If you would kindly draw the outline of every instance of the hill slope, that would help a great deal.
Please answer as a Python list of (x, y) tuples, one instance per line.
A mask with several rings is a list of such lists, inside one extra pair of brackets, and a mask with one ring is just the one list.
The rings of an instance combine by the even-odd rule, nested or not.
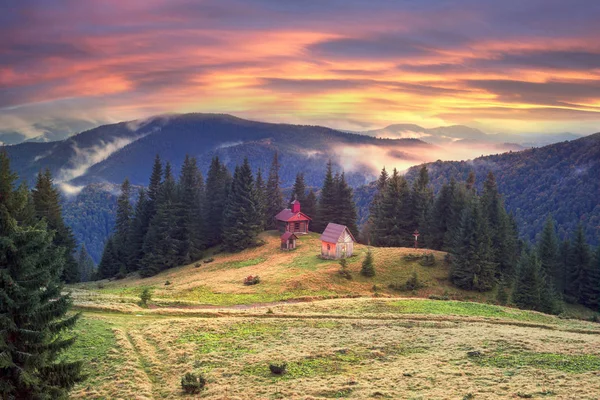
[[(477, 185), (480, 189), (488, 172), (492, 171), (496, 178), (500, 192), (504, 195), (507, 207), (516, 216), (521, 235), (532, 240), (541, 230), (546, 217), (552, 214), (556, 220), (560, 238), (572, 234), (579, 222), (583, 223), (589, 241), (596, 244), (600, 235), (600, 132), (592, 135), (572, 141), (564, 142), (514, 153), (508, 153), (477, 158), (471, 161), (439, 161), (427, 164), (432, 182), (436, 190), (453, 177), (458, 180), (465, 180), (472, 169), (476, 172)], [(420, 167), (412, 167), (407, 174), (408, 179), (414, 179)]]

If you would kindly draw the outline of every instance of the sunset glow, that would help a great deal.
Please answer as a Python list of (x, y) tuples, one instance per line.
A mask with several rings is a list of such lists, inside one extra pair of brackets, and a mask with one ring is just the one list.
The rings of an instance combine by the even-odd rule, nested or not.
[(84, 121), (89, 125), (141, 118), (160, 113), (185, 112), (217, 112), (266, 121), (325, 125), (341, 129), (366, 130), (396, 123), (415, 123), (428, 127), (463, 123), (490, 132), (560, 132), (591, 133), (600, 130), (600, 2), (590, 0), (466, 1), (306, 1), (134, 1), (39, 1), (26, 1), (6, 7), (0, 18), (0, 130), (35, 136), (46, 127)]

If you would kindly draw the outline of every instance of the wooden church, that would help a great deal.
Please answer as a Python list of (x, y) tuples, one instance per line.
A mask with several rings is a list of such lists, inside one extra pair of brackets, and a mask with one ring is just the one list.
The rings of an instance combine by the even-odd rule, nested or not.
[(320, 238), (321, 240), (321, 257), (328, 259), (338, 259), (352, 256), (353, 252), (353, 243), (356, 241), (348, 228), (344, 225), (329, 223)]
[(301, 212), (301, 206), (299, 200), (294, 200), (291, 204), (291, 208), (285, 209), (278, 213), (275, 217), (279, 231), (283, 233), (288, 232), (296, 234), (307, 234), (309, 231), (309, 224), (312, 218)]

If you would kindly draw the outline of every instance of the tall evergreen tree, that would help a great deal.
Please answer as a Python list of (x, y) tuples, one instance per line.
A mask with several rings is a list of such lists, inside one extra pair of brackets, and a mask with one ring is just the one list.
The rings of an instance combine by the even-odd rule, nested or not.
[(580, 293), (580, 303), (596, 311), (600, 311), (600, 264), (599, 260), (600, 254), (600, 245), (593, 258), (590, 255), (588, 262), (583, 265)]
[(94, 263), (91, 257), (88, 253), (84, 244), (82, 244), (79, 251), (77, 259), (77, 263), (80, 271), (81, 282), (87, 282), (91, 280), (94, 274)]
[(453, 283), (462, 289), (485, 291), (491, 289), (495, 283), (495, 264), (494, 264), (488, 225), (483, 213), (479, 199), (475, 196), (469, 199), (469, 203), (462, 213), (461, 221), (454, 244), (453, 255), (453, 261), (450, 276)]
[(580, 223), (570, 250), (568, 260), (567, 281), (566, 292), (567, 300), (583, 303), (585, 299), (582, 292), (582, 288), (584, 284), (584, 279), (586, 279), (585, 272), (591, 260), (589, 247), (586, 241), (582, 225)]
[(365, 241), (368, 243), (377, 243), (377, 238), (374, 234), (374, 227), (375, 221), (381, 220), (381, 206), (389, 177), (389, 175), (384, 167), (383, 167), (376, 183), (376, 191), (369, 206), (369, 218), (365, 228), (363, 228), (363, 232), (367, 231)]
[(275, 219), (274, 218), (284, 207), (283, 195), (282, 195), (280, 187), (281, 183), (279, 174), (280, 166), (277, 152), (275, 152), (269, 172), (266, 188), (266, 194), (267, 204), (265, 212), (266, 214), (265, 227), (269, 230), (277, 228)]
[(461, 226), (463, 211), (467, 208), (470, 201), (474, 195), (473, 189), (466, 189), (465, 185), (458, 184), (453, 178), (450, 183), (451, 198), (450, 202), (449, 213), (447, 217), (447, 227), (444, 237), (444, 243), (441, 250), (450, 251), (456, 247), (455, 239), (459, 237)]
[(143, 258), (143, 245), (150, 220), (148, 200), (146, 189), (142, 188), (139, 191), (131, 224), (128, 242), (129, 244), (129, 250), (127, 260), (127, 272), (131, 272), (139, 270), (141, 262)]
[(144, 243), (144, 258), (142, 264), (143, 266), (140, 272), (143, 277), (152, 276), (163, 270), (176, 266), (180, 260), (179, 257), (180, 242), (177, 237), (176, 201), (177, 192), (176, 194), (177, 187), (169, 162), (165, 167), (165, 175), (164, 180), (161, 185), (156, 203), (156, 213), (152, 219)]
[(419, 172), (419, 174), (412, 187), (411, 200), (414, 228), (419, 230), (421, 240), (429, 246), (431, 243), (430, 215), (432, 211), (434, 198), (432, 189), (429, 185), (429, 174), (426, 166), (422, 166)]
[(121, 192), (117, 200), (117, 205), (115, 225), (113, 246), (116, 256), (114, 261), (116, 264), (112, 269), (116, 270), (120, 276), (124, 276), (127, 271), (127, 266), (129, 257), (130, 247), (129, 241), (130, 237), (133, 209), (130, 201), (131, 195), (131, 185), (128, 179), (125, 179), (121, 186)]
[(453, 193), (451, 185), (443, 185), (438, 195), (435, 200), (434, 205), (429, 218), (430, 227), (430, 237), (427, 243), (430, 248), (437, 250), (441, 250), (444, 246), (445, 237), (449, 227)]
[(178, 220), (178, 240), (180, 241), (179, 256), (180, 262), (184, 263), (201, 257), (204, 246), (202, 235), (204, 228), (202, 211), (203, 183), (202, 175), (198, 169), (196, 159), (186, 155), (182, 168), (181, 175), (178, 186), (177, 216)]
[(55, 232), (53, 239), (54, 246), (61, 248), (64, 253), (64, 258), (62, 278), (67, 283), (79, 282), (79, 273), (77, 264), (75, 258), (76, 246), (76, 242), (71, 230), (63, 221), (60, 203), (60, 196), (58, 191), (54, 186), (52, 176), (48, 168), (44, 173), (39, 173), (37, 178), (36, 185), (32, 193), (33, 204), (35, 209), (36, 218), (39, 220), (45, 220), (49, 229)]
[(564, 279), (562, 275), (561, 261), (559, 245), (554, 225), (554, 220), (552, 216), (548, 216), (537, 247), (538, 256), (540, 260), (542, 269), (555, 286), (561, 293), (564, 289), (563, 285)]
[(223, 244), (228, 251), (238, 251), (258, 245), (258, 235), (261, 229), (260, 217), (254, 182), (250, 166), (246, 157), (241, 167), (236, 167), (232, 183), (232, 187), (228, 199), (224, 214), (223, 227)]
[(147, 193), (148, 197), (148, 206), (150, 217), (152, 217), (156, 211), (156, 203), (158, 199), (161, 183), (163, 178), (163, 174), (162, 163), (159, 155), (157, 154), (154, 162), (151, 175)]
[[(301, 204), (302, 212), (314, 220), (316, 218), (317, 208), (317, 198), (315, 193), (313, 189), (311, 189), (306, 197), (305, 203)], [(311, 224), (310, 228), (312, 230), (314, 229)]]
[(347, 226), (354, 236), (354, 237), (358, 237), (357, 215), (356, 206), (354, 199), (354, 193), (352, 188), (346, 182), (344, 173), (342, 173), (336, 183), (337, 211), (337, 215), (332, 222)]
[(255, 194), (257, 202), (257, 211), (259, 215), (259, 222), (261, 231), (265, 229), (265, 220), (267, 203), (266, 196), (266, 188), (264, 180), (262, 176), (262, 171), (259, 167), (256, 177), (254, 186), (255, 190)]
[(317, 207), (317, 217), (313, 222), (313, 227), (316, 232), (322, 232), (326, 227), (329, 222), (333, 222), (336, 218), (338, 204), (337, 201), (336, 184), (333, 173), (332, 163), (330, 160), (327, 164), (326, 173)]
[(519, 308), (539, 310), (542, 302), (543, 281), (541, 275), (541, 264), (535, 252), (529, 249), (525, 249), (521, 257), (517, 269), (517, 276), (513, 296), (513, 301)]
[(401, 176), (395, 168), (387, 183), (379, 208), (379, 212), (373, 224), (372, 231), (372, 237), (375, 245), (392, 247), (405, 246), (410, 245), (413, 232), (412, 227), (412, 210), (410, 206), (410, 192), (406, 179)]
[(105, 244), (103, 252), (100, 263), (98, 264), (97, 273), (96, 277), (100, 279), (105, 279), (110, 278), (116, 276), (119, 271), (119, 266), (118, 253), (115, 245), (114, 236), (110, 236)]
[(304, 177), (304, 173), (297, 173), (295, 181), (292, 188), (292, 191), (288, 205), (291, 209), (291, 201), (298, 200), (302, 207), (306, 201), (306, 186)]
[(223, 214), (223, 212), (231, 183), (231, 176), (225, 165), (221, 164), (219, 158), (215, 157), (212, 161), (207, 175), (204, 206), (205, 242), (207, 246), (213, 246), (221, 242)]
[(68, 362), (60, 359), (60, 354), (74, 343), (74, 338), (65, 336), (65, 331), (76, 324), (79, 314), (67, 315), (72, 302), (68, 294), (62, 294), (61, 276), (63, 269), (65, 251), (53, 243), (53, 233), (48, 231), (44, 220), (32, 226), (20, 225), (13, 215), (15, 211), (23, 208), (25, 204), (17, 204), (24, 197), (15, 195), (13, 188), (15, 176), (11, 171), (6, 155), (0, 152), (0, 395), (5, 399), (66, 399), (70, 388), (76, 383), (82, 381), (81, 362)]

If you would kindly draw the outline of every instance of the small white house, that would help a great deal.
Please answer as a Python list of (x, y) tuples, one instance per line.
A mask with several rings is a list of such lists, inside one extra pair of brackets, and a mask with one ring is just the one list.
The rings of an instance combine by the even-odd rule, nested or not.
[(333, 223), (329, 223), (320, 238), (322, 242), (321, 247), (321, 257), (329, 259), (337, 259), (352, 256), (353, 252), (353, 245), (355, 240), (351, 232), (346, 226)]

